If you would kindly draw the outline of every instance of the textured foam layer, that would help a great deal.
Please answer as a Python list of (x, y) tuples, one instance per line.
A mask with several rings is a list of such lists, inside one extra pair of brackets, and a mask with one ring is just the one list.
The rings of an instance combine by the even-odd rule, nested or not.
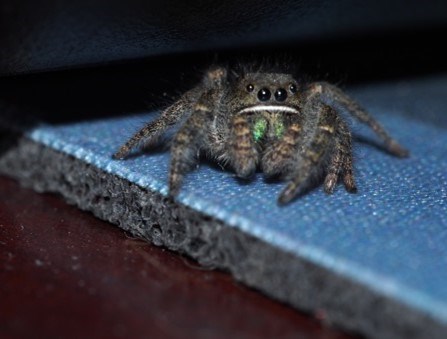
[[(230, 270), (239, 279), (276, 298), (308, 311), (324, 310), (328, 320), (379, 338), (407, 337), (408, 333), (422, 337), (444, 337), (447, 323), (447, 272), (444, 268), (447, 260), (447, 139), (445, 118), (442, 114), (446, 108), (447, 79), (438, 78), (392, 86), (375, 86), (356, 92), (358, 99), (413, 153), (409, 159), (396, 159), (363, 142), (356, 145), (356, 170), (360, 194), (353, 196), (340, 189), (332, 196), (326, 196), (320, 188), (284, 207), (277, 207), (275, 199), (283, 184), (266, 183), (260, 174), (250, 184), (241, 184), (229, 173), (205, 164), (188, 176), (177, 204), (164, 199), (169, 153), (144, 154), (125, 161), (114, 161), (109, 157), (131, 133), (154, 115), (81, 123), (64, 126), (44, 126), (30, 131), (26, 140), (8, 151), (1, 161), (1, 169), (38, 189), (60, 192), (80, 206), (158, 244), (189, 254), (203, 263)], [(371, 138), (368, 132), (356, 125), (352, 125), (354, 132), (363, 139)], [(421, 121), (415, 114), (419, 109), (427, 112)]]

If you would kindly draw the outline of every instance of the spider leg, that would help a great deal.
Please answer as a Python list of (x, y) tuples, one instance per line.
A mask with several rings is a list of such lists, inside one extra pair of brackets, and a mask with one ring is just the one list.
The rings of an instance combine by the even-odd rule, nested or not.
[(268, 177), (272, 177), (276, 175), (282, 175), (292, 172), (296, 162), (293, 156), (298, 153), (298, 149), (300, 140), (301, 125), (294, 121), (287, 129), (281, 139), (277, 140), (274, 144), (266, 149), (262, 158), (262, 172)]
[(362, 107), (339, 88), (338, 87), (325, 82), (312, 83), (309, 89), (309, 96), (319, 95), (333, 103), (331, 104), (339, 105), (344, 108), (353, 116), (370, 127), (383, 141), (387, 151), (396, 156), (401, 157), (406, 157), (409, 155), (409, 151), (404, 148), (395, 140), (389, 135), (379, 122), (378, 122)]
[(351, 134), (347, 126), (342, 120), (338, 118), (337, 125), (338, 125), (337, 130), (336, 140), (334, 148), (334, 152), (331, 158), (324, 184), (325, 193), (331, 194), (336, 186), (340, 174), (343, 173), (343, 180), (346, 190), (351, 193), (357, 192), (357, 190), (354, 179), (352, 160), (352, 145)]
[(336, 127), (336, 114), (331, 107), (324, 105), (310, 105), (306, 110), (310, 112), (307, 114), (316, 116), (316, 124), (303, 127), (302, 140), (300, 143), (303, 148), (294, 159), (296, 167), (292, 174), (291, 179), (279, 196), (278, 201), (279, 204), (285, 204), (291, 201), (293, 198), (302, 193), (308, 188), (313, 178), (315, 178), (324, 167), (324, 163), (328, 157), (328, 152), (333, 151), (335, 127)]
[(159, 118), (149, 123), (137, 132), (124, 144), (120, 148), (113, 156), (114, 159), (123, 159), (143, 140), (147, 141), (152, 140), (163, 133), (171, 126), (178, 122), (189, 110), (190, 112), (191, 102), (184, 96), (165, 110)]
[[(203, 93), (212, 94), (210, 90), (220, 88), (225, 80), (227, 75), (226, 70), (221, 67), (216, 67), (209, 70), (205, 75), (201, 84), (186, 93), (176, 102), (165, 110), (163, 112), (159, 118), (149, 123), (131, 137), (113, 156), (114, 159), (123, 159), (142, 141), (150, 142), (165, 132), (168, 128), (177, 123), (188, 113), (192, 111), (195, 100)], [(205, 92), (207, 88), (209, 91)]]
[(342, 144), (337, 140), (335, 147), (335, 151), (331, 158), (331, 160), (327, 172), (324, 183), (324, 189), (327, 194), (332, 194), (338, 181), (339, 175), (342, 170), (344, 162), (343, 152), (340, 148)]
[(210, 124), (210, 117), (212, 117), (212, 109), (203, 102), (200, 102), (194, 106), (192, 114), (190, 116), (174, 137), (171, 146), (171, 159), (169, 177), (169, 195), (172, 197), (178, 194), (184, 176), (193, 166), (197, 160), (197, 156), (201, 149)]
[(345, 123), (341, 121), (339, 129), (341, 136), (341, 143), (340, 148), (342, 151), (344, 160), (343, 161), (343, 182), (346, 190), (351, 193), (356, 193), (357, 189), (354, 178), (353, 171), (352, 143), (351, 133)]
[(230, 136), (228, 140), (228, 157), (230, 162), (238, 177), (247, 178), (255, 172), (258, 160), (258, 153), (253, 137), (249, 120), (246, 115), (235, 115), (230, 122)]

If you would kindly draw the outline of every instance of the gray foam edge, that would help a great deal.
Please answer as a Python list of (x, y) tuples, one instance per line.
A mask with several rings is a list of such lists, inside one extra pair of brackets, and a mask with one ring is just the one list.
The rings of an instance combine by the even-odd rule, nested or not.
[(402, 338), (447, 338), (447, 327), (426, 314), (385, 296), (367, 287), (311, 262), (265, 242), (228, 225), (221, 221), (168, 199), (157, 192), (153, 192), (112, 174), (103, 171), (74, 157), (55, 150), (24, 137), (20, 137), (12, 144), (7, 137), (0, 139), (0, 174), (14, 178), (22, 184), (39, 192), (54, 192), (62, 195), (68, 202), (93, 213), (96, 217), (114, 224), (136, 236), (155, 244), (186, 255), (196, 260), (204, 266), (221, 269), (230, 272), (235, 279), (275, 299), (305, 312), (324, 314), (324, 321), (349, 331), (362, 334), (371, 338), (389, 339)]

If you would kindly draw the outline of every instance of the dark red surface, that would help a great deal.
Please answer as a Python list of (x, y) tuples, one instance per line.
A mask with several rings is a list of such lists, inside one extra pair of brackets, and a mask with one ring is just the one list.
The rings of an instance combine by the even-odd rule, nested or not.
[(178, 255), (133, 238), (121, 230), (67, 204), (58, 196), (38, 193), (22, 188), (12, 180), (0, 177), (0, 337), (83, 338), (87, 337), (130, 338), (261, 338), (353, 338), (318, 322), (314, 319), (259, 294), (234, 282), (228, 274), (202, 269), (195, 263)]

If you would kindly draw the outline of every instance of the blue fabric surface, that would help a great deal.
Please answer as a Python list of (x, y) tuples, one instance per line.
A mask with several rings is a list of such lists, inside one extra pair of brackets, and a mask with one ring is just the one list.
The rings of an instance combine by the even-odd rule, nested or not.
[[(203, 164), (186, 178), (178, 199), (183, 203), (275, 245), (364, 284), (375, 290), (430, 314), (447, 324), (447, 76), (393, 84), (379, 84), (351, 90), (352, 94), (412, 153), (409, 159), (397, 159), (364, 142), (357, 142), (355, 146), (355, 164), (359, 193), (355, 195), (348, 194), (341, 185), (332, 196), (327, 196), (320, 187), (283, 208), (277, 206), (276, 199), (284, 183), (266, 183), (260, 173), (250, 184), (241, 184), (231, 173)], [(169, 152), (150, 153), (123, 161), (112, 160), (111, 155), (133, 133), (149, 120), (155, 118), (157, 114), (144, 114), (138, 116), (56, 126), (42, 126), (28, 133), (32, 139), (74, 156), (109, 172), (166, 195)], [(370, 139), (375, 139), (370, 132), (351, 121), (353, 131)]]

